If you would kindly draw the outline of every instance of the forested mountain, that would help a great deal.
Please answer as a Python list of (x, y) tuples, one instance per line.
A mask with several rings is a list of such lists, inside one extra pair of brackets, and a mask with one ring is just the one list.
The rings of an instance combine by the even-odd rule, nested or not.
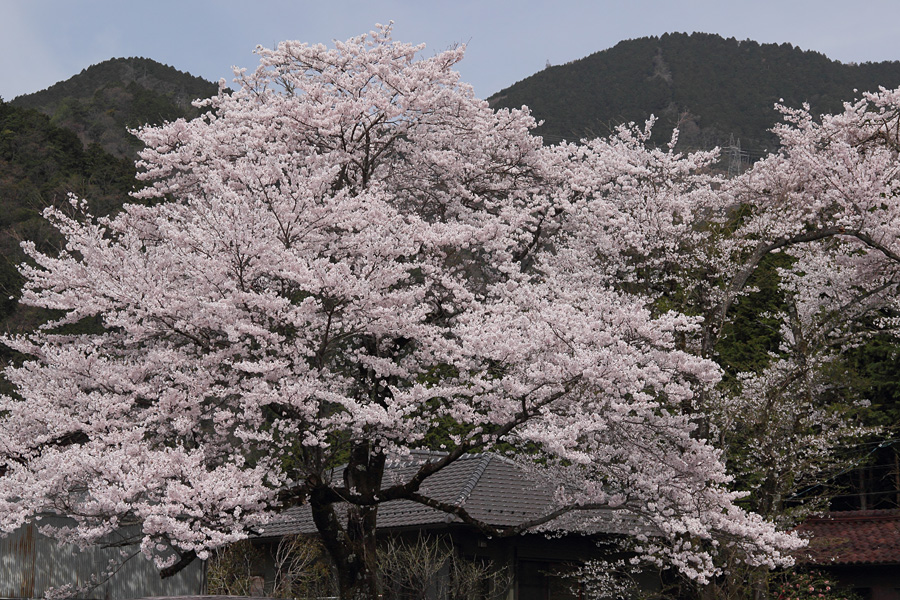
[(769, 129), (779, 118), (772, 106), (781, 99), (790, 107), (809, 102), (814, 112), (837, 112), (843, 101), (852, 100), (859, 92), (900, 86), (900, 62), (842, 64), (814, 51), (804, 51), (789, 44), (763, 44), (701, 33), (674, 33), (619, 42), (616, 46), (564, 65), (551, 66), (497, 93), (489, 99), (494, 107), (530, 106), (536, 118), (545, 122), (538, 131), (549, 142), (604, 136), (618, 124), (633, 121), (641, 123), (652, 113), (659, 118), (654, 137), (658, 142), (668, 141), (673, 126), (680, 125), (682, 146), (704, 148), (727, 145), (732, 137), (755, 158), (777, 144)]
[[(23, 330), (34, 326), (41, 316), (16, 304), (22, 281), (15, 267), (25, 259), (19, 244), (23, 240), (33, 241), (45, 250), (55, 245), (59, 238), (40, 213), (46, 206), (65, 206), (70, 192), (88, 200), (94, 214), (107, 214), (119, 208), (135, 184), (133, 161), (108, 154), (96, 143), (85, 148), (74, 131), (52, 124), (49, 117), (34, 110), (22, 108), (0, 101), (0, 331)], [(5, 345), (0, 347), (0, 352), (7, 352)]]
[[(493, 95), (489, 100), (494, 107), (529, 106), (537, 118), (545, 123), (537, 130), (549, 142), (607, 135), (617, 124), (631, 121), (642, 122), (652, 114), (660, 119), (655, 131), (656, 142), (666, 142), (674, 126), (679, 125), (681, 146), (707, 148), (740, 140), (742, 149), (756, 159), (777, 144), (769, 130), (779, 117), (772, 106), (781, 99), (792, 107), (808, 101), (816, 112), (834, 112), (860, 91), (900, 86), (900, 62), (842, 64), (814, 51), (804, 51), (789, 44), (762, 44), (709, 34), (673, 33), (627, 41), (568, 64), (545, 69)], [(115, 58), (87, 68), (80, 73), (45, 90), (15, 98), (10, 104), (35, 109), (49, 116), (52, 123), (73, 130), (85, 145), (96, 142), (113, 155), (133, 157), (140, 144), (126, 129), (146, 123), (156, 124), (183, 116), (192, 117), (200, 112), (190, 104), (194, 99), (214, 95), (218, 85), (147, 58)]]
[(68, 128), (75, 132), (84, 144), (99, 143), (105, 150), (118, 156), (133, 158), (141, 144), (126, 130), (146, 123), (157, 124), (183, 117), (196, 117), (200, 111), (190, 104), (195, 99), (216, 95), (218, 85), (147, 58), (115, 58), (84, 69), (81, 73), (41, 91), (15, 98), (11, 103), (16, 106), (35, 109), (49, 116), (52, 124)]
[(23, 240), (33, 240), (45, 249), (58, 239), (40, 213), (47, 206), (63, 206), (70, 192), (89, 201), (92, 214), (103, 215), (114, 212), (129, 199), (128, 194), (136, 184), (134, 162), (140, 143), (127, 129), (147, 123), (158, 124), (180, 118), (197, 116), (200, 111), (190, 104), (194, 99), (215, 95), (218, 85), (149, 59), (141, 58), (115, 58), (90, 67), (78, 74), (43, 91), (17, 97), (11, 102), (0, 102), (0, 267), (0, 327), (5, 330), (28, 329), (41, 317), (19, 307), (15, 300), (19, 293), (20, 279), (14, 267), (25, 258), (18, 244)]

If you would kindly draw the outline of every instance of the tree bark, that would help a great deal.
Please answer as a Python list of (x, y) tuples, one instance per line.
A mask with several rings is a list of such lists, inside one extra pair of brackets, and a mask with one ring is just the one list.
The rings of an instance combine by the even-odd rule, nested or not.
[[(310, 503), (313, 519), (325, 547), (336, 568), (340, 600), (378, 600), (378, 574), (376, 554), (376, 536), (377, 504), (348, 504), (346, 510), (346, 526), (338, 516), (334, 499), (324, 485), (310, 493)], [(381, 484), (385, 461), (384, 453), (373, 451), (368, 441), (352, 446), (349, 460), (344, 472), (344, 481), (347, 489), (366, 500), (372, 501)]]

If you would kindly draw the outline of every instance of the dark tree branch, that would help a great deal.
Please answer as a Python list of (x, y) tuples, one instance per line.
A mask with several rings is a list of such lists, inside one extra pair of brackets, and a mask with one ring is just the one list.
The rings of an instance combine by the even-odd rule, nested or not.
[[(413, 499), (412, 495), (417, 493), (422, 483), (430, 476), (436, 473), (457, 460), (463, 455), (470, 451), (483, 447), (488, 441), (486, 436), (480, 440), (470, 439), (459, 445), (452, 451), (435, 461), (428, 461), (423, 464), (412, 478), (405, 483), (393, 486), (379, 492), (377, 502), (383, 502), (399, 499)], [(532, 404), (530, 408), (526, 407), (515, 415), (513, 419), (487, 435), (494, 440), (498, 440), (510, 433), (513, 429), (529, 420), (539, 408), (555, 401), (571, 391), (572, 387), (580, 380), (581, 376), (577, 376), (565, 383), (563, 389), (540, 402)], [(526, 397), (522, 397), (523, 407), (526, 403)]]
[(705, 329), (702, 352), (704, 356), (710, 356), (723, 326), (731, 306), (761, 262), (767, 255), (777, 250), (793, 245), (815, 241), (841, 235), (854, 235), (841, 227), (829, 227), (808, 232), (794, 236), (783, 238), (767, 243), (760, 243), (736, 275), (729, 284), (722, 302), (712, 310), (712, 327)]
[(596, 503), (577, 505), (570, 505), (559, 508), (547, 514), (521, 523), (515, 526), (503, 527), (496, 527), (473, 517), (461, 506), (440, 501), (414, 492), (409, 496), (410, 500), (449, 514), (456, 516), (465, 523), (474, 526), (489, 536), (502, 537), (509, 537), (518, 535), (528, 530), (552, 521), (570, 512), (598, 510), (610, 507), (607, 503)]
[(185, 553), (179, 553), (179, 560), (172, 565), (161, 570), (160, 575), (162, 579), (166, 579), (175, 575), (191, 564), (197, 557), (196, 553), (192, 550)]

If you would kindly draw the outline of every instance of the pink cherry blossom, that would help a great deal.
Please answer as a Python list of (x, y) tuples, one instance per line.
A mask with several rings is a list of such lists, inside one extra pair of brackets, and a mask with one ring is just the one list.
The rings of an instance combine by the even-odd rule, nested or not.
[[(649, 130), (624, 127), (608, 140), (544, 147), (527, 109), (494, 111), (453, 72), (464, 46), (419, 59), (422, 48), (392, 41), (390, 26), (330, 47), (290, 42), (258, 51), (261, 65), (254, 71), (236, 70), (237, 89), (199, 103), (211, 109), (203, 117), (136, 131), (146, 146), (138, 163), (148, 187), (133, 194), (136, 201), (111, 218), (45, 213), (66, 238), (65, 250), (54, 257), (24, 245), (35, 264), (21, 267), (27, 281), (22, 301), (62, 315), (36, 332), (3, 340), (29, 359), (5, 371), (16, 393), (0, 401), (0, 528), (8, 531), (46, 511), (71, 516), (74, 525), (56, 535), (88, 545), (126, 524), (141, 526), (141, 548), (164, 568), (179, 566), (158, 549), (174, 549), (185, 561), (252, 534), (286, 507), (307, 502), (329, 553), (338, 566), (345, 595), (371, 578), (370, 563), (378, 503), (404, 498), (444, 510), (496, 536), (533, 528), (591, 528), (581, 508), (614, 507), (642, 519), (642, 552), (702, 582), (719, 571), (715, 549), (726, 543), (753, 565), (784, 565), (800, 541), (738, 506), (719, 451), (696, 434), (698, 398), (716, 385), (721, 371), (702, 350), (703, 319), (676, 308), (658, 310), (667, 289), (678, 285), (719, 301), (726, 296), (711, 279), (691, 279), (688, 271), (710, 265), (712, 231), (695, 225), (732, 203), (733, 193), (707, 171), (714, 156), (648, 148)], [(465, 453), (502, 445), (530, 450), (519, 457), (555, 482), (560, 517), (500, 531), (419, 492), (421, 482)], [(437, 435), (447, 451), (401, 483), (382, 479), (386, 459), (427, 445)], [(807, 222), (751, 222), (746, 226), (768, 236), (797, 235)], [(60, 327), (94, 319), (102, 331), (65, 335)], [(812, 218), (813, 209), (796, 204), (797, 219)], [(350, 506), (347, 517), (338, 514), (338, 501)]]

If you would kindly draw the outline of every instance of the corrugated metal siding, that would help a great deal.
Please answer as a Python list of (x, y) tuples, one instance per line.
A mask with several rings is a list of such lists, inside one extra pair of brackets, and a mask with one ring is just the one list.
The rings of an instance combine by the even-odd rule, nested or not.
[[(0, 538), (0, 598), (41, 598), (48, 588), (71, 584), (77, 587), (91, 580), (91, 576), (105, 571), (110, 560), (120, 556), (118, 549), (89, 548), (79, 552), (77, 547), (60, 544), (40, 534), (33, 525), (26, 525), (5, 538)], [(130, 560), (106, 582), (86, 593), (84, 597), (108, 600), (125, 600), (150, 596), (168, 596), (201, 594), (203, 590), (203, 564), (197, 560), (174, 577), (163, 580), (152, 562), (139, 555)], [(51, 523), (51, 519), (45, 519), (42, 523)]]

